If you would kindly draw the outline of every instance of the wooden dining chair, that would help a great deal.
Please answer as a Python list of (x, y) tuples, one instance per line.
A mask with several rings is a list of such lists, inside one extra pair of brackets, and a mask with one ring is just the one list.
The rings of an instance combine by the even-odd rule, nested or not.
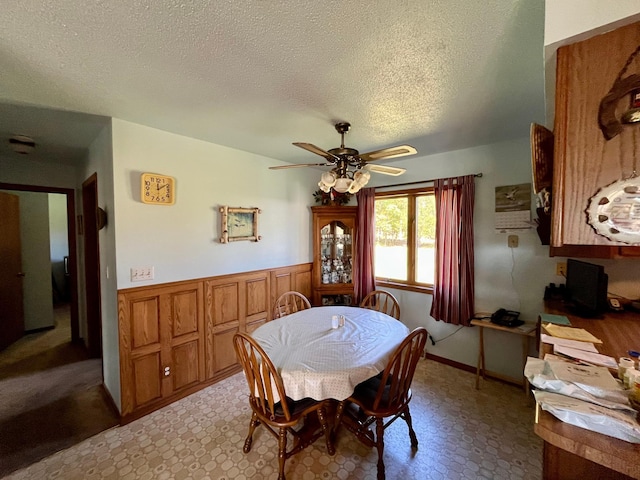
[[(333, 456), (335, 452), (332, 441), (331, 431), (328, 425), (325, 413), (325, 401), (319, 401), (309, 398), (295, 401), (287, 397), (282, 379), (268, 356), (256, 341), (249, 335), (242, 333), (236, 333), (233, 338), (236, 354), (242, 366), (249, 388), (249, 401), (252, 411), (249, 432), (244, 444), (243, 451), (247, 454), (251, 449), (253, 432), (261, 423), (278, 441), (278, 455), (279, 469), (278, 480), (285, 480), (284, 466), (286, 460), (316, 441), (320, 436), (324, 435), (328, 453)], [(305, 420), (305, 426), (314, 425), (314, 431), (303, 428), (294, 431), (294, 426), (312, 412), (317, 414), (319, 425)], [(294, 437), (293, 447), (287, 452), (287, 435)]]
[(282, 294), (276, 301), (274, 305), (273, 315), (273, 319), (282, 317), (298, 311), (307, 309), (311, 307), (310, 301), (301, 293), (294, 291), (289, 291)]
[(375, 310), (384, 313), (397, 319), (398, 321), (400, 318), (400, 307), (398, 301), (391, 293), (381, 290), (375, 290), (366, 295), (360, 304), (360, 307)]
[[(423, 353), (428, 334), (426, 328), (420, 327), (412, 331), (396, 349), (392, 355), (384, 371), (380, 374), (357, 385), (352, 396), (337, 405), (335, 421), (335, 433), (342, 424), (366, 445), (377, 448), (378, 453), (377, 474), (378, 480), (385, 480), (385, 468), (383, 460), (384, 443), (383, 438), (385, 429), (398, 418), (402, 418), (408, 426), (412, 448), (417, 449), (418, 441), (413, 428), (409, 408), (409, 403), (412, 397), (410, 388), (417, 364)], [(375, 434), (370, 428), (375, 422)]]

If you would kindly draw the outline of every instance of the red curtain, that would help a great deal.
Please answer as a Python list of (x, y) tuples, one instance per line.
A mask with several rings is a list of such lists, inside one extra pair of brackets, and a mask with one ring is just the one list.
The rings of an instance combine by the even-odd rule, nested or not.
[(375, 289), (374, 256), (375, 234), (375, 188), (364, 188), (357, 192), (356, 196), (357, 200), (356, 228), (355, 245), (355, 262), (353, 268), (353, 275), (355, 304), (359, 304), (362, 299), (369, 293)]
[(473, 220), (474, 198), (474, 175), (435, 180), (435, 194), (437, 218), (436, 227), (436, 268), (434, 284), (433, 300), (430, 315), (434, 318), (451, 324), (468, 326), (474, 310), (474, 243)]

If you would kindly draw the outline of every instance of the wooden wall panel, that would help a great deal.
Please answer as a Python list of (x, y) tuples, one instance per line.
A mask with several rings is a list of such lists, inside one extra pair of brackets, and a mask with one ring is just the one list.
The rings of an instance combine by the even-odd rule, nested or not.
[(211, 318), (214, 325), (219, 325), (234, 321), (238, 321), (239, 317), (239, 286), (237, 282), (229, 283), (222, 285), (216, 285), (212, 282), (208, 282), (211, 286), (211, 290), (207, 287), (207, 291), (211, 291), (212, 305)]
[(160, 321), (158, 299), (157, 297), (152, 297), (139, 300), (131, 303), (131, 312), (130, 316), (133, 320), (131, 323), (131, 346), (133, 350), (147, 345), (158, 343), (160, 338)]
[(214, 363), (213, 367), (214, 374), (220, 372), (237, 364), (237, 360), (233, 346), (233, 336), (237, 333), (237, 329), (231, 329), (224, 332), (221, 332), (215, 336), (213, 348), (214, 354)]
[(240, 299), (244, 296), (241, 274), (235, 276), (231, 279), (226, 277), (220, 279), (205, 281), (205, 288), (206, 305), (205, 312), (205, 330), (206, 334), (205, 347), (205, 379), (212, 379), (219, 373), (221, 364), (227, 363), (229, 360), (223, 360), (218, 352), (219, 348), (219, 338), (228, 336), (232, 338), (235, 333), (239, 331), (241, 318), (243, 317), (242, 311), (244, 307)]
[(289, 291), (294, 290), (292, 278), (292, 272), (283, 272), (281, 273), (277, 273), (272, 276), (272, 282), (274, 285), (274, 298), (272, 304), (283, 294)]
[(269, 299), (269, 291), (268, 286), (269, 280), (267, 276), (256, 280), (250, 280), (246, 282), (246, 313), (247, 317), (253, 316), (257, 314), (264, 314), (268, 311)]
[[(240, 370), (233, 347), (233, 335), (238, 332), (250, 332), (271, 319), (271, 311), (275, 293), (279, 288), (282, 292), (294, 289), (311, 297), (311, 263), (274, 269), (226, 275), (190, 281), (125, 289), (118, 292), (122, 405), (122, 416), (129, 421), (230, 375)], [(274, 289), (275, 280), (280, 282), (278, 289)], [(164, 375), (165, 368), (169, 368), (169, 375)]]
[(135, 402), (134, 409), (144, 405), (152, 401), (160, 399), (162, 395), (161, 388), (161, 369), (160, 352), (153, 352), (153, 353), (133, 359), (133, 378), (135, 397)]
[(199, 381), (198, 368), (199, 363), (198, 358), (198, 341), (196, 340), (178, 346), (173, 349), (172, 359), (173, 367), (171, 376), (173, 381), (173, 391), (176, 391), (195, 383)]
[(171, 295), (171, 303), (172, 337), (177, 337), (188, 333), (192, 333), (198, 331), (198, 299), (197, 290), (192, 290), (179, 292)]

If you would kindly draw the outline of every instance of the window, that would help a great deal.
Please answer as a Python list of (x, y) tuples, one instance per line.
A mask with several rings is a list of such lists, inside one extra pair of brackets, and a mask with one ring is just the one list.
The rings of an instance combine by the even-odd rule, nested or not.
[(397, 192), (376, 193), (375, 206), (375, 274), (377, 283), (398, 288), (424, 291), (432, 289), (435, 273), (435, 226), (436, 222), (435, 201), (433, 187)]

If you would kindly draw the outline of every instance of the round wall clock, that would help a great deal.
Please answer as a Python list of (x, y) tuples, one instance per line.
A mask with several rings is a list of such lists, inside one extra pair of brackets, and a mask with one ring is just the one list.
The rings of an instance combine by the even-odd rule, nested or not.
[(141, 201), (146, 204), (173, 205), (175, 202), (175, 179), (169, 176), (151, 173), (143, 173), (141, 176)]
[(589, 224), (594, 228), (597, 233), (606, 237), (613, 241), (636, 245), (640, 245), (640, 177), (635, 177), (617, 181), (599, 190), (590, 200), (587, 210)]

